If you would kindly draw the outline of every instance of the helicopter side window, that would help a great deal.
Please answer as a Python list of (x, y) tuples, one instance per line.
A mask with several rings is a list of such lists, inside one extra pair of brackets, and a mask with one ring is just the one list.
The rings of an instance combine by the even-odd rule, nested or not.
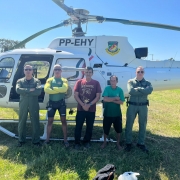
[[(68, 67), (81, 68), (85, 68), (86, 66), (86, 64), (85, 59), (81, 58), (67, 59), (69, 58), (65, 59), (59, 59), (61, 58), (57, 59), (56, 64), (60, 64), (63, 67)], [(76, 81), (80, 79), (83, 79), (84, 77), (84, 72), (82, 71), (63, 71), (62, 74), (62, 76), (68, 80), (69, 81)]]
[(3, 85), (0, 85), (0, 98), (6, 97), (5, 96), (7, 92), (7, 87)]
[(35, 78), (42, 79), (46, 77), (47, 77), (50, 66), (49, 62), (45, 61), (28, 61), (30, 62), (26, 62), (25, 65), (27, 64), (32, 66), (33, 68), (33, 73)]
[(13, 58), (7, 57), (8, 58), (3, 58), (0, 62), (0, 82), (7, 82), (11, 77), (13, 69), (15, 62)]

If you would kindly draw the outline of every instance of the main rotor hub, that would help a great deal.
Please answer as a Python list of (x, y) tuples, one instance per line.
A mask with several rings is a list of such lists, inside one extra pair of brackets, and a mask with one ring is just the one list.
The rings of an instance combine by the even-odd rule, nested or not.
[(89, 11), (84, 9), (73, 9), (77, 14), (82, 15), (88, 15), (89, 13)]
[(82, 24), (87, 23), (88, 21), (86, 17), (86, 15), (87, 17), (89, 13), (90, 12), (84, 9), (73, 9), (74, 12), (72, 13), (73, 14), (69, 13), (70, 17), (71, 17), (72, 23), (77, 25), (77, 27), (72, 30), (72, 34), (74, 37), (78, 37), (83, 36), (87, 33), (85, 32), (83, 32), (81, 25)]

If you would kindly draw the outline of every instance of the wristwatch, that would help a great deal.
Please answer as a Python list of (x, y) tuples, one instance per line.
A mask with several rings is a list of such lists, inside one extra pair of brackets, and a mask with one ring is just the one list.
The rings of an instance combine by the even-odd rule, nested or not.
[(89, 105), (91, 106), (92, 104), (90, 101)]

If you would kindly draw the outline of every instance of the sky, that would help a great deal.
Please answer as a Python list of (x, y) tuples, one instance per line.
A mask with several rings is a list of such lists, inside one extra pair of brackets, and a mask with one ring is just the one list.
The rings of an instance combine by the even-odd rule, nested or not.
[[(51, 0), (0, 0), (0, 38), (12, 39), (21, 41), (39, 31), (58, 24), (69, 18), (65, 11), (58, 6)], [(104, 0), (65, 0), (65, 4), (74, 8), (78, 8), (87, 9), (91, 14), (105, 17), (132, 20), (161, 23), (162, 24), (167, 24), (175, 26), (180, 26), (180, 0)], [(141, 47), (148, 47), (149, 53), (147, 59), (152, 60), (162, 60), (172, 58), (176, 60), (180, 60), (180, 31), (167, 30), (163, 29), (128, 25), (117, 23), (103, 22), (105, 23), (89, 23), (86, 37), (87, 36), (109, 35), (116, 36), (123, 36), (128, 37), (128, 40), (134, 48)], [(52, 30), (40, 36), (26, 44), (26, 48), (47, 48), (51, 41), (57, 37), (71, 37), (71, 26), (63, 27)]]

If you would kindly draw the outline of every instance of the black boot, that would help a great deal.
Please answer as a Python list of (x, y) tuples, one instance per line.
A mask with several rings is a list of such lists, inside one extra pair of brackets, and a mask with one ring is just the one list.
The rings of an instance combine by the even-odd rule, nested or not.
[(137, 147), (143, 151), (144, 152), (149, 153), (149, 151), (146, 147), (146, 146), (141, 144), (137, 144)]
[(132, 148), (132, 144), (126, 144), (126, 146), (124, 150), (128, 152), (130, 152)]

